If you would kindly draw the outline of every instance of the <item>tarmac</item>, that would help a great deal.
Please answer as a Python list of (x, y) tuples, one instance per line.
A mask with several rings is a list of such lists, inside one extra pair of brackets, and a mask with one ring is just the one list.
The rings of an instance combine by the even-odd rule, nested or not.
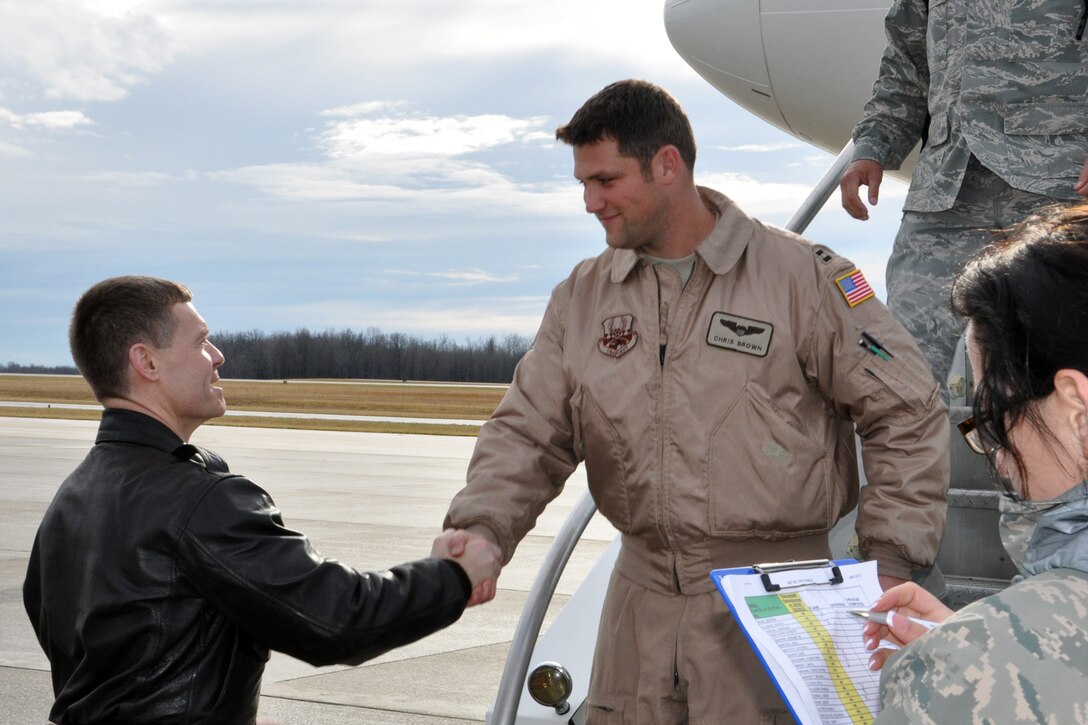
[[(192, 440), (220, 452), (234, 471), (244, 473), (270, 492), (288, 526), (304, 532), (321, 552), (361, 570), (378, 570), (427, 555), (451, 498), (462, 486), (475, 437), (332, 432), (204, 426)], [(586, 490), (584, 469), (578, 469), (560, 496), (548, 507), (499, 578), (499, 592), (493, 602), (467, 610), (458, 622), (435, 635), (356, 667), (315, 667), (275, 652), (265, 670), (259, 718), (269, 725), (459, 725), (482, 722), (496, 695), (513, 632), (530, 588), (555, 534)], [(93, 444), (96, 422), (0, 417), (0, 452), (4, 468), (0, 484), (0, 724), (47, 723), (52, 697), (48, 663), (36, 640), (22, 604), (21, 588), (36, 527), (58, 486)], [(593, 516), (560, 581), (543, 625), (546, 630), (616, 534), (599, 515)]]

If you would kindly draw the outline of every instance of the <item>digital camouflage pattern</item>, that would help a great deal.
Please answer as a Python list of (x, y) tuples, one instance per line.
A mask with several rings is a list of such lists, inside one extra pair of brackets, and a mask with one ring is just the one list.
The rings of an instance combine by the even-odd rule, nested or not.
[(993, 238), (992, 231), (1014, 224), (1039, 207), (1057, 200), (1078, 198), (1072, 189), (1088, 155), (1088, 40), (1074, 38), (1084, 3), (1076, 0), (895, 0), (885, 21), (887, 43), (874, 93), (854, 131), (854, 159), (873, 159), (888, 169), (897, 169), (919, 140), (929, 117), (928, 132), (904, 206), (905, 214), (887, 268), (888, 307), (918, 342), (947, 397), (946, 379), (963, 323), (954, 317), (948, 305), (951, 280), (967, 261)]
[(873, 725), (921, 724), (944, 725), (1039, 723), (1062, 725), (1088, 722), (1088, 573), (1072, 569), (1056, 569), (1019, 582), (1000, 593), (969, 605), (938, 627), (889, 659), (883, 670), (881, 681), (882, 711)]
[(972, 159), (968, 165), (957, 201), (951, 209), (938, 212), (905, 212), (888, 262), (886, 278), (889, 309), (915, 339), (944, 390), (958, 339), (965, 328), (965, 321), (954, 314), (949, 303), (952, 277), (993, 238), (994, 230), (1015, 224), (1040, 207), (1053, 202), (1052, 198), (1015, 189)]
[(873, 159), (888, 169), (897, 169), (921, 137), (929, 113), (928, 139), (918, 161), (904, 208), (913, 211), (940, 211), (952, 207), (971, 154), (1014, 188), (1059, 199), (1076, 199), (1072, 188), (1088, 155), (1088, 37), (1078, 41), (1075, 36), (1084, 0), (895, 0), (885, 21), (887, 42), (874, 92), (854, 133), (854, 159)]

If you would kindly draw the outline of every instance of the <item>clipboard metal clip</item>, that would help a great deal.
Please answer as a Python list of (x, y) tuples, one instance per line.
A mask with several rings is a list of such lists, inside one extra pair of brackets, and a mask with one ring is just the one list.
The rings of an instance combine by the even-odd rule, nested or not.
[[(752, 570), (760, 575), (765, 590), (769, 592), (779, 591), (783, 587), (792, 587), (816, 584), (840, 584), (844, 580), (838, 565), (826, 559), (754, 564)], [(821, 579), (820, 574), (824, 575), (827, 579)]]

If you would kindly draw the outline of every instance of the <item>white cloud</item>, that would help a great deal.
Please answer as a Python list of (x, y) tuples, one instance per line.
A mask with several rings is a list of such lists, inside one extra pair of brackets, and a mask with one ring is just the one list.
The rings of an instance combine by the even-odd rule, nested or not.
[(385, 156), (457, 156), (523, 140), (531, 134), (540, 134), (547, 120), (544, 116), (521, 119), (499, 114), (486, 114), (473, 116), (440, 117), (420, 115), (373, 118), (358, 118), (333, 123), (322, 135), (321, 145), (331, 158), (348, 158), (366, 155)]
[(740, 173), (713, 173), (697, 174), (697, 183), (713, 188), (725, 194), (736, 203), (748, 214), (758, 217), (766, 217), (787, 215), (794, 212), (811, 191), (810, 187), (800, 183), (763, 182), (748, 174)]
[(764, 153), (801, 148), (807, 148), (807, 145), (797, 142), (783, 141), (769, 144), (747, 144), (732, 146), (718, 146), (717, 149), (729, 152)]
[(364, 67), (441, 68), (443, 61), (484, 61), (509, 62), (534, 54), (546, 53), (562, 58), (568, 65), (597, 66), (603, 61), (614, 60), (658, 77), (690, 77), (690, 70), (672, 49), (665, 34), (660, 0), (636, 0), (617, 12), (616, 4), (567, 0), (528, 3), (521, 0), (474, 0), (470, 5), (442, 0), (399, 0), (395, 3), (380, 2), (362, 3), (357, 0), (311, 0), (307, 2), (269, 2), (265, 0), (223, 0), (199, 3), (188, 0), (159, 0), (162, 16), (188, 47), (201, 51), (232, 46), (243, 36), (250, 47), (318, 46), (330, 58), (329, 70)]
[(393, 271), (394, 274), (417, 275), (434, 278), (445, 279), (460, 285), (473, 285), (485, 283), (501, 283), (517, 281), (518, 276), (499, 276), (481, 269), (471, 269), (473, 270), (458, 271), (452, 270), (444, 272)]
[(572, 184), (517, 183), (482, 164), (454, 160), (419, 158), (396, 163), (314, 164), (271, 164), (210, 173), (207, 177), (216, 181), (246, 185), (257, 189), (272, 199), (301, 202), (356, 202), (368, 205), (370, 211), (403, 216), (419, 216), (422, 209), (429, 215), (453, 212), (479, 216), (568, 213), (580, 206), (580, 191)]
[(412, 104), (406, 101), (369, 101), (325, 110), (320, 113), (321, 116), (329, 116), (352, 117), (375, 114), (375, 113), (398, 110), (408, 107)]
[[(429, 336), (443, 334), (464, 337), (513, 334), (532, 336), (539, 326), (548, 300), (547, 296), (508, 298), (489, 298), (480, 304), (463, 304), (435, 298), (416, 306), (407, 306), (362, 302), (356, 299), (325, 300), (320, 302), (275, 307), (266, 305), (252, 314), (280, 320), (280, 330), (304, 326), (314, 329), (365, 329), (372, 327), (390, 331)], [(241, 316), (247, 314), (242, 308), (234, 313)]]
[(113, 2), (100, 7), (94, 3), (75, 0), (0, 0), (0, 27), (4, 27), (4, 40), (0, 48), (0, 71), (9, 78), (18, 77), (38, 88), (46, 98), (88, 101), (116, 101), (126, 96), (132, 88), (163, 68), (177, 52), (177, 44), (170, 39), (160, 22), (149, 13)]
[(26, 149), (17, 145), (0, 141), (0, 157), (9, 158), (25, 158), (31, 156), (30, 152)]
[(93, 121), (80, 111), (57, 111), (53, 112), (30, 113), (23, 117), (26, 125), (43, 127), (54, 130), (64, 130), (85, 125), (94, 125)]
[(26, 127), (38, 127), (50, 130), (66, 130), (80, 126), (89, 125), (94, 125), (94, 121), (80, 111), (59, 111), (24, 114), (21, 115), (0, 107), (0, 122), (6, 123), (17, 130)]
[(176, 178), (169, 174), (157, 172), (99, 172), (82, 177), (86, 180), (117, 186), (140, 187), (145, 188), (163, 186)]
[(322, 115), (345, 119), (329, 121), (318, 134), (317, 144), (327, 157), (324, 162), (263, 164), (208, 174), (214, 180), (253, 186), (272, 198), (300, 201), (353, 201), (376, 205), (386, 212), (417, 214), (421, 207), (432, 213), (454, 210), (484, 214), (533, 212), (546, 213), (572, 208), (579, 192), (573, 183), (518, 183), (484, 162), (462, 157), (508, 145), (534, 143), (541, 137), (552, 138), (544, 129), (547, 122), (543, 117), (517, 118), (499, 114), (466, 115), (446, 117), (414, 113), (396, 113), (367, 117), (358, 116), (402, 108), (402, 103), (376, 101), (334, 109)]

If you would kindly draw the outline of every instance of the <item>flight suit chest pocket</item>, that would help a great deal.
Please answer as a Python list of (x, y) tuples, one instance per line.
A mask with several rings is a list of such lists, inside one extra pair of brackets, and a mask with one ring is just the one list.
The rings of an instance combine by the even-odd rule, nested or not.
[(575, 450), (584, 460), (589, 489), (600, 512), (622, 533), (629, 533), (631, 529), (631, 516), (628, 495), (629, 466), (624, 443), (610, 418), (604, 413), (585, 387), (579, 386), (571, 397), (571, 414)]
[(758, 384), (750, 382), (740, 393), (712, 431), (707, 459), (709, 526), (713, 535), (738, 538), (779, 538), (827, 531), (832, 524), (832, 500), (830, 488), (831, 455), (826, 445), (804, 433)]

